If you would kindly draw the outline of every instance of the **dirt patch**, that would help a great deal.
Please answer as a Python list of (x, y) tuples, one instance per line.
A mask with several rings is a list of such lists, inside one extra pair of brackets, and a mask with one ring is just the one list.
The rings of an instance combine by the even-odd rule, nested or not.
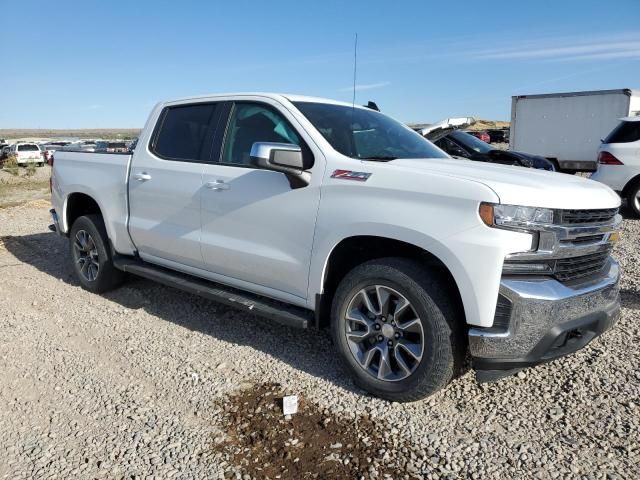
[[(221, 453), (246, 476), (263, 479), (351, 479), (392, 474), (399, 469), (390, 453), (400, 449), (398, 445), (391, 445), (384, 434), (388, 426), (375, 423), (367, 418), (361, 418), (356, 421), (347, 421), (322, 411), (316, 404), (299, 397), (299, 412), (287, 419), (282, 413), (282, 397), (286, 394), (279, 384), (263, 384), (240, 392), (218, 403), (226, 436), (219, 436), (214, 439), (214, 450)], [(229, 476), (236, 475), (230, 467), (227, 472)]]

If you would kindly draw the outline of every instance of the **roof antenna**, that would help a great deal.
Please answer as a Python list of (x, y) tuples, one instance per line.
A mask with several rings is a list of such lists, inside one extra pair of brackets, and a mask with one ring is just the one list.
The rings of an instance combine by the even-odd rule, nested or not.
[(355, 35), (354, 50), (354, 58), (353, 81), (353, 87), (352, 106), (350, 124), (351, 135), (350, 136), (350, 145), (352, 154), (351, 156), (355, 155), (354, 159), (360, 156), (356, 153), (354, 137), (355, 136), (354, 127), (355, 106), (356, 92), (356, 84), (357, 62), (357, 45), (358, 35), (356, 31)]
[(356, 85), (357, 63), (357, 53), (358, 35), (356, 31), (355, 35), (354, 52), (354, 59), (353, 80), (353, 89), (352, 106), (353, 110), (355, 108), (356, 90)]

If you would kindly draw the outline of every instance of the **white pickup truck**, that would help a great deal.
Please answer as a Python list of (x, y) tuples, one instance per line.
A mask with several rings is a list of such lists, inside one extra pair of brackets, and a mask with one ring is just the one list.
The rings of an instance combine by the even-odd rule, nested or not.
[(297, 327), (330, 327), (338, 355), (359, 386), (380, 397), (398, 401), (414, 401), (439, 390), (463, 370), (468, 353), (479, 381), (491, 380), (578, 350), (614, 324), (619, 314), (619, 268), (610, 254), (619, 229), (619, 196), (602, 184), (575, 176), (453, 159), (406, 126), (374, 110), (330, 100), (290, 95), (253, 93), (196, 97), (158, 104), (151, 113), (133, 154), (57, 152), (52, 175), (53, 230), (70, 238), (70, 254), (79, 283), (90, 292), (104, 292), (121, 284), (127, 271)]

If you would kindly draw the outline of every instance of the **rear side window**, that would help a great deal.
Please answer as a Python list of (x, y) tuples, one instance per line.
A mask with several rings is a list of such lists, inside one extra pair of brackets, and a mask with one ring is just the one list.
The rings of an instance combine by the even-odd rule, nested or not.
[(161, 116), (159, 126), (152, 149), (158, 156), (169, 159), (193, 161), (202, 159), (208, 156), (205, 146), (205, 142), (211, 121), (216, 109), (216, 104), (199, 104), (167, 108)]
[(628, 143), (640, 140), (640, 121), (633, 121), (631, 122), (623, 121), (608, 135), (604, 141), (605, 144), (614, 143)]
[(37, 145), (31, 144), (27, 144), (23, 145), (19, 145), (18, 147), (18, 151), (39, 151), (39, 149)]

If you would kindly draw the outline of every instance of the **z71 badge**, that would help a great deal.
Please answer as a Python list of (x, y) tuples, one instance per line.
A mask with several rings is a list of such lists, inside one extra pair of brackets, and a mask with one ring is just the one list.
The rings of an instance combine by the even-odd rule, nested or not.
[(338, 169), (340, 170), (335, 170), (331, 176), (332, 178), (357, 181), (366, 182), (371, 175), (371, 173), (367, 172), (359, 172), (346, 170), (342, 170)]

